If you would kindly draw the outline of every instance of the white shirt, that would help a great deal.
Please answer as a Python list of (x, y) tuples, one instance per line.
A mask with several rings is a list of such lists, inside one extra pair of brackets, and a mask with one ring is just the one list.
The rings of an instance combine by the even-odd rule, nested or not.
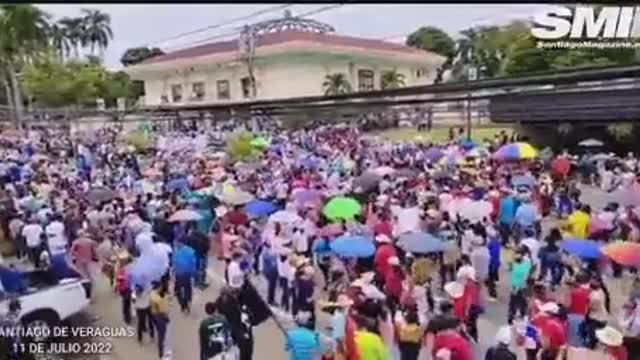
[(40, 246), (42, 241), (41, 239), (41, 235), (44, 231), (41, 225), (31, 223), (33, 224), (28, 224), (23, 227), (22, 234), (25, 238), (26, 243), (28, 247), (33, 248)]
[(229, 286), (233, 288), (241, 288), (244, 284), (244, 273), (241, 269), (239, 263), (235, 261), (231, 261), (228, 266), (227, 270), (228, 282)]
[(529, 237), (521, 240), (521, 243), (528, 248), (531, 255), (532, 260), (534, 264), (538, 264), (539, 260), (538, 255), (540, 247), (540, 243), (537, 239)]
[(308, 251), (309, 247), (309, 242), (307, 236), (302, 232), (296, 231), (292, 236), (292, 240), (293, 246), (298, 253), (304, 253)]
[(287, 279), (289, 282), (293, 282), (295, 277), (295, 269), (290, 265), (289, 260), (287, 257), (283, 262), (281, 259), (278, 259), (278, 265), (277, 263), (278, 273), (279, 277)]

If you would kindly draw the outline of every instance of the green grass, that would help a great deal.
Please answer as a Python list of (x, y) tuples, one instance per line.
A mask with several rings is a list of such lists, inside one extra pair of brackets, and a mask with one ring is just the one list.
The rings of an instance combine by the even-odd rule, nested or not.
[[(430, 141), (436, 143), (444, 143), (448, 141), (449, 137), (449, 128), (433, 128), (430, 132), (426, 131), (419, 131), (415, 128), (396, 128), (374, 133), (383, 138), (396, 142), (413, 141), (411, 140), (424, 141)], [(509, 127), (487, 126), (472, 128), (471, 134), (474, 141), (481, 141), (486, 138), (492, 139), (495, 134), (503, 130), (508, 132), (513, 129)]]

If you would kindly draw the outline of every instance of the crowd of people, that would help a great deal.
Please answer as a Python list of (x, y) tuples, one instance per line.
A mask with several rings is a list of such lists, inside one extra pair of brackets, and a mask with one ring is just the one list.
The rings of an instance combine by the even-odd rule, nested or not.
[[(206, 288), (210, 256), (225, 263), (225, 287), (218, 298), (207, 302), (199, 333), (202, 360), (237, 352), (238, 359), (253, 359), (253, 327), (273, 316), (281, 327), (291, 359), (391, 359), (397, 354), (404, 360), (416, 359), (428, 351), (434, 359), (476, 360), (481, 337), (477, 321), (501, 301), (508, 310), (492, 346), (486, 351), (486, 360), (516, 359), (521, 352), (529, 359), (573, 358), (582, 352), (601, 355), (606, 359), (627, 360), (640, 349), (640, 281), (634, 281), (634, 287), (619, 312), (612, 304), (607, 279), (624, 278), (639, 265), (608, 256), (604, 246), (619, 239), (634, 244), (640, 235), (640, 186), (635, 180), (638, 163), (630, 153), (625, 160), (608, 154), (576, 162), (571, 155), (539, 153), (503, 133), (480, 144), (453, 132), (445, 145), (422, 142), (391, 143), (350, 127), (326, 126), (311, 130), (277, 131), (258, 135), (252, 143), (258, 155), (251, 161), (236, 161), (235, 154), (208, 149), (203, 132), (149, 134), (156, 140), (152, 151), (140, 152), (123, 142), (123, 133), (106, 129), (81, 136), (37, 131), (0, 133), (3, 224), (19, 261), (0, 265), (1, 293), (12, 298), (29, 290), (20, 264), (30, 264), (47, 283), (78, 276), (95, 282), (96, 276), (105, 276), (121, 299), (123, 322), (135, 326), (140, 343), (147, 335), (156, 341), (160, 360), (172, 354), (166, 340), (172, 297), (183, 313), (190, 313), (194, 290)], [(578, 180), (600, 182), (610, 201), (600, 209), (586, 202)], [(281, 325), (278, 312), (290, 313), (296, 324), (293, 328)], [(326, 325), (331, 329), (327, 336), (317, 329)], [(330, 324), (320, 324), (320, 318), (330, 318)]]

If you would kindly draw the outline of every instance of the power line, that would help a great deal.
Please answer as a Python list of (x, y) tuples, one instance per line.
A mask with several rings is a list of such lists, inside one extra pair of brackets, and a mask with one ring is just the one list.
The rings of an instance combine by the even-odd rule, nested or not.
[[(215, 40), (241, 34), (243, 27), (239, 27), (234, 31), (222, 34), (218, 34), (204, 39), (198, 40), (185, 44), (175, 47), (167, 49), (168, 52), (176, 51), (190, 47), (201, 45)], [(335, 9), (343, 6), (346, 4), (335, 4), (327, 6), (297, 15), (295, 16), (301, 18), (310, 16)]]
[(293, 4), (285, 4), (271, 7), (254, 12), (247, 15), (235, 18), (219, 23), (211, 25), (201, 28), (182, 33), (171, 37), (147, 43), (146, 46), (150, 46), (161, 43), (200, 33), (206, 31), (219, 28), (228, 25), (235, 23), (235, 22), (247, 20), (264, 14), (284, 9), (293, 6)]

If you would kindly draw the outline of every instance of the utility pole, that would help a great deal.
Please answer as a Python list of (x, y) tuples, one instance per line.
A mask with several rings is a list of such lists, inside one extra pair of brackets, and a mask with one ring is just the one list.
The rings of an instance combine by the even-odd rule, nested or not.
[(243, 30), (239, 38), (239, 47), (243, 55), (244, 60), (247, 66), (249, 80), (250, 82), (251, 94), (250, 98), (254, 100), (257, 94), (257, 89), (255, 77), (255, 71), (254, 64), (256, 45), (256, 30), (253, 26), (249, 25), (245, 25)]
[[(470, 89), (467, 94), (467, 121), (466, 125), (467, 129), (467, 141), (471, 141), (472, 118), (471, 113), (471, 100), (472, 94)], [(468, 74), (467, 78), (468, 82), (476, 80), (477, 76), (477, 69), (474, 64), (468, 68)]]

